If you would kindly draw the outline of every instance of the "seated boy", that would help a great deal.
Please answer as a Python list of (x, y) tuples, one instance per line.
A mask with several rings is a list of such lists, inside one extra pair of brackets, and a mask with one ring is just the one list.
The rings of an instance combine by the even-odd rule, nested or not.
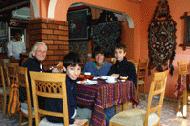
[[(76, 85), (76, 81), (79, 76), (81, 72), (80, 62), (79, 55), (75, 53), (71, 52), (72, 53), (67, 54), (64, 58), (63, 64), (66, 69), (66, 84), (68, 100), (68, 104), (69, 122), (70, 124), (74, 124), (78, 126), (79, 125), (83, 122), (83, 120), (75, 119), (75, 118), (77, 114), (77, 109), (76, 96), (77, 92)], [(61, 99), (54, 99), (48, 98), (50, 99), (45, 100), (45, 106), (46, 110), (52, 111), (61, 112), (63, 111), (63, 107), (62, 104), (63, 104)], [(50, 116), (48, 116), (46, 117), (49, 122), (58, 123), (63, 123), (63, 118), (56, 117)]]
[(109, 75), (118, 77), (121, 76), (128, 76), (128, 80), (134, 81), (133, 82), (135, 85), (136, 87), (137, 85), (136, 86), (137, 82), (137, 78), (135, 66), (133, 63), (128, 61), (125, 57), (126, 53), (126, 49), (125, 45), (121, 44), (118, 44), (115, 48), (115, 56), (116, 60), (117, 60), (115, 64), (113, 65), (112, 66), (108, 74)]

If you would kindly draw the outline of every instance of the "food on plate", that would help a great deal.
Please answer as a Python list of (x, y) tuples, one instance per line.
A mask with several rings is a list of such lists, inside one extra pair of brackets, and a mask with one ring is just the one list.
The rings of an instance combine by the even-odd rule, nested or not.
[(127, 80), (128, 78), (128, 76), (120, 76), (120, 79), (123, 80)]
[(80, 76), (79, 74), (79, 79), (82, 80), (86, 80), (87, 79), (91, 80), (95, 77), (91, 75), (87, 75), (81, 74)]

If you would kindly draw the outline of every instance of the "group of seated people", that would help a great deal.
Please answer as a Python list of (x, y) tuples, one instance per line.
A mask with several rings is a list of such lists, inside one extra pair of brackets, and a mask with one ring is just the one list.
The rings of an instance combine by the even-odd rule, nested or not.
[[(85, 118), (83, 114), (89, 113), (88, 118), (91, 116), (91, 110), (89, 109), (85, 109), (85, 111), (81, 111), (84, 109), (77, 107), (76, 99), (77, 93), (76, 81), (81, 73), (82, 72), (90, 72), (92, 75), (97, 76), (106, 76), (106, 75), (118, 77), (121, 76), (128, 76), (128, 80), (132, 80), (136, 87), (137, 79), (137, 77), (135, 67), (133, 63), (128, 61), (125, 57), (126, 53), (126, 49), (125, 45), (121, 44), (118, 44), (115, 48), (115, 53), (116, 63), (112, 65), (112, 64), (106, 61), (105, 62), (105, 58), (104, 51), (100, 48), (99, 48), (94, 52), (95, 56), (95, 61), (90, 61), (85, 64), (83, 71), (81, 66), (80, 65), (80, 58), (78, 54), (73, 52), (69, 52), (64, 58), (63, 63), (64, 68), (66, 69), (62, 72), (66, 72), (66, 82), (68, 101), (69, 123), (72, 124), (80, 125), (82, 120), (81, 119)], [(47, 51), (47, 45), (43, 42), (39, 42), (35, 43), (29, 55), (29, 57), (22, 65), (23, 67), (27, 67), (29, 71), (46, 72), (43, 67), (42, 62), (43, 61), (45, 60)], [(63, 110), (62, 105), (62, 100), (58, 99), (44, 99), (43, 97), (39, 97), (39, 106), (48, 110), (51, 111), (61, 112)], [(106, 116), (106, 121), (108, 122), (111, 117), (115, 114), (115, 109), (116, 108), (112, 107), (105, 110)], [(48, 116), (46, 117), (49, 122), (58, 123), (63, 122), (62, 118)], [(22, 102), (27, 99), (26, 98), (26, 93), (25, 89), (20, 89), (20, 101)], [(30, 87), (30, 91), (32, 95), (32, 93), (31, 86)], [(29, 82), (31, 85), (30, 79), (29, 77)]]

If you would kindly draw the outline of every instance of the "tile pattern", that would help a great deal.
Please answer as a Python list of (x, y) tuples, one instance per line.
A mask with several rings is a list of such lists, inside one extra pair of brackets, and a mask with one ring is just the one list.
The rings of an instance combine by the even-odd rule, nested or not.
[[(190, 126), (190, 105), (188, 105), (187, 110), (188, 108), (187, 116), (186, 120), (185, 118), (180, 118), (178, 117), (177, 119), (176, 114), (177, 102), (173, 100), (167, 99), (165, 99), (163, 105), (163, 107), (161, 113), (161, 126)], [(139, 105), (138, 108), (141, 108), (146, 109), (147, 105), (147, 97), (146, 100), (141, 100)], [(154, 99), (155, 103), (157, 100), (158, 99)]]
[[(176, 118), (176, 112), (177, 102), (175, 101), (169, 100), (165, 100), (163, 106), (161, 114), (161, 126), (190, 126), (190, 105), (188, 105), (188, 112), (187, 117), (186, 119), (182, 118)], [(18, 126), (18, 116), (16, 117), (9, 118), (6, 116), (2, 114), (2, 108), (0, 111), (0, 126)], [(147, 105), (147, 97), (146, 100), (141, 100), (139, 106), (138, 104), (138, 108), (142, 108), (145, 109)]]

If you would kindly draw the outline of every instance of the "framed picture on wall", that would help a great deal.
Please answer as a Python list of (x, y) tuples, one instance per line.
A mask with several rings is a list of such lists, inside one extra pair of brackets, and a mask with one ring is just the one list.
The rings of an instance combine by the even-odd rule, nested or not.
[(9, 39), (8, 37), (9, 41), (14, 41), (14, 37), (16, 33), (18, 33), (22, 36), (19, 37), (21, 37), (21, 41), (26, 42), (26, 29), (21, 27), (9, 27)]
[(87, 40), (89, 37), (89, 14), (90, 16), (89, 8), (85, 8), (77, 10), (72, 10), (68, 11), (68, 15), (69, 29), (69, 40)]
[(190, 16), (187, 16), (185, 19), (185, 24), (186, 22), (185, 27), (186, 25), (185, 29), (186, 31), (185, 30), (186, 34), (185, 32), (186, 37), (185, 35), (185, 40), (186, 44), (190, 45)]
[(183, 50), (186, 50), (186, 47), (190, 47), (190, 12), (184, 12), (184, 14), (185, 15), (181, 16), (181, 18), (184, 22), (184, 39), (183, 43), (182, 43), (178, 46), (181, 46)]

